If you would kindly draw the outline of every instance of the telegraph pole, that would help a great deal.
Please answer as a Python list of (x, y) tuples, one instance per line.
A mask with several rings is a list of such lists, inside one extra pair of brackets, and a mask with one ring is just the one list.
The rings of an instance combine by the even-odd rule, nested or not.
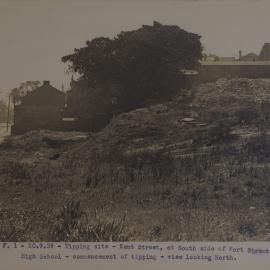
[(9, 126), (9, 122), (10, 108), (10, 102), (11, 94), (9, 94), (8, 108), (7, 121), (7, 133), (8, 131)]
[(2, 89), (0, 87), (0, 94), (2, 94)]

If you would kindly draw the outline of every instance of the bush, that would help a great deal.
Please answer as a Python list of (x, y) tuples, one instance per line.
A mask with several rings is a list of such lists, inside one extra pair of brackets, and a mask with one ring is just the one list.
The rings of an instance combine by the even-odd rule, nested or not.
[(86, 213), (81, 210), (81, 205), (79, 201), (71, 201), (64, 205), (57, 219), (57, 222), (54, 227), (49, 237), (53, 241), (71, 241), (80, 242), (85, 241), (89, 242), (106, 241), (126, 241), (128, 237), (123, 234), (125, 224), (126, 214), (118, 220), (106, 221), (101, 220), (96, 214), (90, 217)]

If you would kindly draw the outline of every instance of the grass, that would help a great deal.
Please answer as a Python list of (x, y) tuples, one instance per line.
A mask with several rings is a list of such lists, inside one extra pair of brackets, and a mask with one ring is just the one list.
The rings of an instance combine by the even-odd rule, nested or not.
[[(69, 149), (66, 144), (59, 143), (57, 149), (60, 157), (52, 161), (49, 157), (55, 153), (55, 147), (39, 145), (37, 149), (31, 144), (31, 152), (23, 147), (13, 149), (14, 142), (11, 141), (0, 150), (3, 158), (0, 162), (0, 209), (0, 241), (202, 241), (206, 240), (221, 241), (268, 240), (270, 231), (269, 198), (270, 184), (269, 147), (270, 137), (265, 131), (254, 137), (244, 139), (231, 137), (226, 143), (216, 140), (209, 145), (194, 143), (186, 146), (180, 151), (168, 146), (147, 148), (126, 147), (122, 145), (105, 145), (86, 148), (86, 144), (75, 144)], [(87, 154), (76, 151), (82, 147)]]

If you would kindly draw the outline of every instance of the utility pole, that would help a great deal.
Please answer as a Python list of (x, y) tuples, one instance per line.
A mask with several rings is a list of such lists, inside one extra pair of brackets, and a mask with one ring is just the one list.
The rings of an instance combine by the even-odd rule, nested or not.
[(9, 126), (9, 122), (10, 108), (10, 102), (11, 94), (9, 94), (8, 108), (7, 121), (7, 133), (8, 131)]
[(0, 87), (0, 94), (2, 94), (2, 89)]

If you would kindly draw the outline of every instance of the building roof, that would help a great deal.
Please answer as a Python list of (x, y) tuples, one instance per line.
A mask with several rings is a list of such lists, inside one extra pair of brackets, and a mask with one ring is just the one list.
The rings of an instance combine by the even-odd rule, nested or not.
[(249, 65), (259, 65), (257, 66), (263, 65), (268, 66), (270, 65), (270, 61), (215, 61), (217, 62), (209, 61), (202, 61), (201, 63), (202, 67), (204, 65), (240, 65), (238, 66), (244, 65), (242, 66)]
[(65, 93), (59, 90), (52, 86), (51, 86), (49, 81), (44, 81), (42, 86), (35, 89), (22, 98), (22, 100), (21, 104), (28, 105), (52, 105), (52, 106), (56, 105), (63, 106), (65, 102)]

